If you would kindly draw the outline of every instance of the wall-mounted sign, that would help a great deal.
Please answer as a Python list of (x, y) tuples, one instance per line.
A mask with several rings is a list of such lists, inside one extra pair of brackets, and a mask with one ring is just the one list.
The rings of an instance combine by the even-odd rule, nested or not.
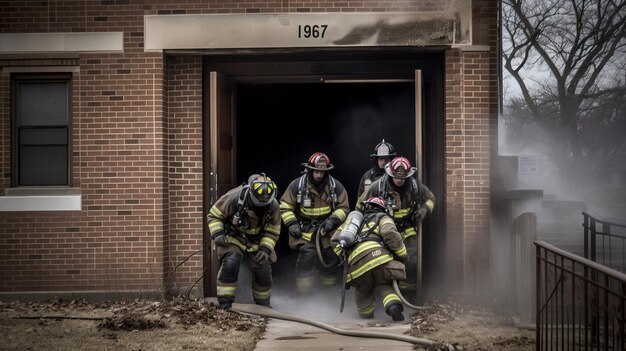
[(542, 163), (543, 157), (539, 156), (518, 156), (518, 175), (534, 175), (541, 174), (543, 170)]
[[(145, 51), (199, 49), (276, 48), (362, 46), (424, 46), (460, 44), (471, 44), (471, 11), (461, 11), (456, 8), (444, 11), (388, 13), (338, 13), (236, 14), (178, 15), (145, 15)], [(469, 1), (457, 0), (466, 7), (471, 5)]]

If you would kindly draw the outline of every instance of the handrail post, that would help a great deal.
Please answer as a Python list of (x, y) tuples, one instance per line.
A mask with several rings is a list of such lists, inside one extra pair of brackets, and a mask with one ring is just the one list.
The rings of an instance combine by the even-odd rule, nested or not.
[(596, 219), (592, 217), (591, 216), (590, 225), (590, 254), (589, 259), (594, 262), (596, 262)]
[(584, 231), (584, 257), (588, 259), (589, 259), (589, 216), (587, 213), (583, 212), (584, 221), (583, 225)]
[(622, 282), (621, 287), (621, 295), (620, 293), (621, 299), (621, 312), (621, 317), (619, 321), (619, 329), (621, 336), (620, 341), (621, 345), (620, 350), (625, 350), (625, 344), (626, 336), (623, 335), (623, 332), (625, 329), (626, 309), (625, 304), (626, 300), (624, 296), (626, 293), (626, 282)]
[(535, 341), (536, 347), (536, 351), (540, 351), (541, 342), (541, 328), (540, 326), (541, 322), (540, 313), (541, 299), (540, 295), (541, 287), (541, 276), (540, 272), (541, 260), (541, 247), (538, 245), (536, 245), (536, 319), (536, 343)]

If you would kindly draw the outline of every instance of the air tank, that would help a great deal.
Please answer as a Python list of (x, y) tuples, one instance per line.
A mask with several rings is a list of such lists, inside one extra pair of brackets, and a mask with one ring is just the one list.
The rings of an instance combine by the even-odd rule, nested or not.
[(363, 214), (358, 211), (351, 211), (348, 216), (343, 227), (338, 236), (337, 239), (339, 242), (339, 246), (342, 248), (348, 247), (352, 245), (356, 242), (360, 227), (363, 221)]

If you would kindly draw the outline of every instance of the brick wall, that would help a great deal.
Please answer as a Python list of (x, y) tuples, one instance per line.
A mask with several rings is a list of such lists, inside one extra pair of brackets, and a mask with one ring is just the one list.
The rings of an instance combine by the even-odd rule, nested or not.
[(10, 185), (10, 75), (5, 69), (21, 67), (79, 67), (73, 75), (72, 116), (72, 185), (80, 189), (82, 197), (82, 212), (56, 212), (0, 213), (0, 291), (54, 291), (58, 290), (157, 291), (163, 287), (164, 234), (168, 226), (165, 146), (166, 142), (166, 128), (163, 110), (163, 55), (143, 52), (143, 5), (113, 5), (121, 2), (81, 1), (3, 2), (0, 9), (0, 31), (7, 32), (124, 31), (124, 53), (67, 53), (0, 56), (3, 72), (0, 78), (0, 108), (2, 141), (0, 166), (1, 192)]
[[(451, 1), (293, 1), (289, 0), (209, 2), (197, 0), (184, 2), (111, 0), (50, 0), (28, 2), (0, 1), (0, 33), (120, 31), (124, 33), (124, 53), (107, 53), (0, 55), (0, 193), (10, 186), (10, 75), (5, 69), (9, 67), (78, 67), (73, 79), (72, 154), (72, 180), (83, 196), (83, 210), (78, 212), (0, 213), (0, 292), (62, 290), (161, 290), (165, 287), (173, 292), (188, 288), (202, 273), (202, 255), (197, 254), (174, 270), (177, 265), (202, 246), (202, 61), (201, 56), (170, 56), (165, 59), (162, 54), (143, 52), (143, 16), (155, 14), (409, 11), (435, 10)], [(488, 269), (489, 215), (489, 160), (497, 115), (496, 97), (497, 33), (495, 25), (496, 1), (473, 0), (474, 44), (489, 46), (487, 51), (446, 50), (446, 159), (447, 255), (453, 262), (448, 269), (454, 288), (474, 290)]]
[(496, 153), (498, 87), (497, 83), (498, 45), (496, 15), (497, 11), (496, 2), (487, 0), (474, 0), (473, 5), (473, 42), (476, 47), (460, 49), (447, 49), (446, 54), (446, 195), (448, 226), (447, 237), (447, 254), (451, 261), (448, 272), (448, 277), (454, 290), (463, 290), (467, 292), (481, 292), (490, 287), (490, 179), (489, 175), (490, 159)]
[[(202, 263), (202, 253), (197, 253), (186, 261), (187, 257), (202, 249), (203, 241), (203, 187), (202, 177), (203, 173), (202, 150), (202, 56), (172, 56), (167, 59), (166, 69), (167, 75), (167, 106), (166, 111), (167, 119), (168, 151), (167, 160), (170, 216), (168, 232), (166, 238), (166, 280), (170, 294), (175, 294), (183, 289), (191, 286), (200, 276), (203, 270)], [(200, 281), (197, 286), (200, 290), (203, 285)]]

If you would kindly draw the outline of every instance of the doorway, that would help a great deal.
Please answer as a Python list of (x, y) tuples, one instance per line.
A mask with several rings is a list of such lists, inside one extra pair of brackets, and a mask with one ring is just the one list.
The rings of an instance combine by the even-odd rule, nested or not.
[(372, 165), (369, 157), (374, 147), (383, 137), (395, 146), (399, 154), (411, 156), (415, 144), (414, 123), (413, 83), (365, 83), (364, 84), (241, 84), (237, 90), (237, 167), (239, 178), (244, 179), (249, 174), (263, 170), (274, 179), (280, 190), (285, 190), (289, 182), (298, 176), (303, 168), (301, 164), (315, 151), (327, 153), (335, 167), (330, 173), (347, 188), (351, 208), (354, 208), (358, 183), (362, 174)]
[[(363, 173), (372, 166), (369, 155), (373, 152), (373, 147), (383, 138), (392, 143), (399, 154), (410, 156), (415, 143), (414, 126), (414, 83), (346, 83), (332, 84), (328, 83), (296, 84), (243, 84), (237, 87), (237, 172), (241, 182), (250, 174), (264, 171), (276, 182), (281, 192), (285, 190), (291, 181), (301, 175), (302, 165), (313, 152), (320, 151), (326, 153), (336, 167), (329, 173), (344, 185), (348, 194), (351, 209), (355, 208), (358, 183)], [(279, 258), (287, 257), (290, 252), (287, 243), (288, 236), (284, 232), (276, 248)]]
[[(432, 53), (398, 53), (392, 50), (374, 53), (345, 53), (329, 52), (316, 55), (277, 55), (206, 57), (204, 67), (206, 87), (226, 92), (215, 97), (205, 87), (205, 135), (212, 140), (205, 144), (205, 172), (205, 194), (207, 199), (215, 197), (214, 190), (223, 193), (230, 181), (231, 187), (243, 183), (250, 174), (265, 171), (283, 191), (290, 182), (300, 174), (302, 164), (315, 150), (327, 153), (335, 167), (331, 174), (343, 183), (348, 192), (351, 208), (355, 207), (357, 187), (360, 177), (372, 164), (369, 157), (375, 145), (384, 138), (395, 146), (399, 154), (404, 155), (415, 165), (419, 150), (425, 170), (423, 180), (443, 204), (444, 166), (443, 161), (443, 55)], [(424, 235), (424, 266), (441, 267), (441, 263), (435, 261), (443, 247), (444, 235)], [(209, 252), (205, 260), (209, 273), (205, 282), (205, 296), (214, 294), (214, 282), (217, 271), (217, 259)], [(421, 115), (425, 116), (420, 126), (416, 126), (416, 68), (423, 72)], [(443, 228), (445, 210), (441, 209), (424, 228), (425, 233)], [(226, 110), (231, 117), (221, 121), (221, 125), (209, 127), (208, 114)], [(276, 246), (279, 257), (289, 257), (287, 235), (285, 230)], [(220, 163), (226, 165), (228, 177), (221, 177), (219, 184), (211, 167)], [(439, 272), (424, 271), (424, 283)], [(231, 159), (224, 163), (224, 154)], [(207, 211), (211, 201), (205, 201)], [(275, 268), (291, 266), (278, 264)], [(419, 140), (415, 135), (421, 130)]]

